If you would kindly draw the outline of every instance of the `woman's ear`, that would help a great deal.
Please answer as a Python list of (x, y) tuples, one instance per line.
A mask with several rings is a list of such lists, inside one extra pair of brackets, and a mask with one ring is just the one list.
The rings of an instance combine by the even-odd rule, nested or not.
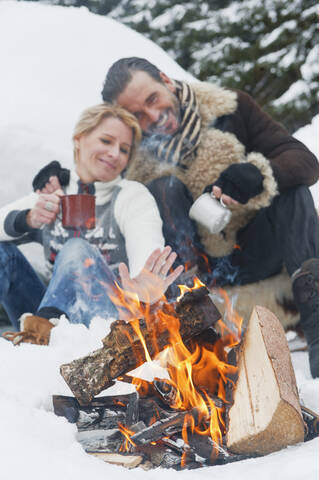
[(74, 145), (75, 149), (79, 149), (79, 138), (75, 138), (74, 141)]

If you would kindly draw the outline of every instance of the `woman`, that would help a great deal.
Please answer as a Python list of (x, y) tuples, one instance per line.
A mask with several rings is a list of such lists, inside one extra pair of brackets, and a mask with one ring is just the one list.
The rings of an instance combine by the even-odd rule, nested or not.
[[(109, 294), (116, 293), (115, 282), (118, 273), (124, 290), (135, 292), (141, 301), (152, 303), (158, 300), (184, 268), (180, 266), (168, 275), (176, 256), (168, 246), (163, 249), (162, 225), (155, 201), (146, 188), (138, 183), (122, 179), (121, 174), (128, 164), (141, 137), (140, 129), (134, 116), (120, 107), (106, 104), (101, 104), (85, 110), (76, 125), (73, 136), (75, 167), (62, 188), (50, 193), (34, 193), (0, 210), (0, 261), (2, 265), (0, 276), (0, 299), (14, 327), (23, 329), (19, 319), (23, 316), (25, 330), (23, 334), (6, 333), (6, 338), (13, 340), (20, 339), (37, 343), (47, 343), (52, 325), (48, 320), (52, 318), (59, 318), (63, 313), (74, 323), (83, 323), (87, 326), (93, 316), (113, 316), (117, 313)], [(96, 198), (96, 226), (93, 230), (81, 230), (81, 238), (75, 238), (80, 232), (64, 228), (59, 215), (62, 195), (75, 193), (94, 193)], [(48, 287), (43, 283), (15, 244), (38, 240), (43, 244), (49, 282)], [(49, 187), (43, 191), (49, 192), (54, 189)]]

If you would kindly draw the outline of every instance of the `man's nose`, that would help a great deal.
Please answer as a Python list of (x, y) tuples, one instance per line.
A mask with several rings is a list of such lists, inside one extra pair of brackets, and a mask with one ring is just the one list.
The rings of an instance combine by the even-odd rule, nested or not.
[(156, 123), (157, 123), (158, 120), (160, 115), (158, 110), (157, 110), (153, 108), (147, 108), (146, 112), (148, 119), (151, 124)]

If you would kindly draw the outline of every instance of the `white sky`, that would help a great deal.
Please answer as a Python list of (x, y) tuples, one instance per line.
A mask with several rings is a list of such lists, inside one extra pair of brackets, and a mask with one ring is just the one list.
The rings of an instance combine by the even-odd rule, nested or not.
[[(0, 154), (2, 173), (0, 192), (0, 205), (29, 192), (32, 178), (41, 165), (53, 159), (59, 160), (65, 165), (70, 165), (72, 161), (70, 137), (75, 120), (82, 109), (101, 100), (100, 93), (106, 70), (117, 58), (133, 55), (147, 57), (172, 77), (185, 79), (190, 78), (160, 49), (140, 35), (110, 19), (91, 14), (84, 8), (80, 9), (57, 7), (28, 2), (0, 1), (0, 107)], [(242, 477), (246, 480), (315, 478), (319, 471), (318, 456), (319, 438), (305, 444), (288, 448), (268, 456), (227, 465), (182, 472), (156, 470), (148, 473), (139, 468), (129, 472), (119, 467), (111, 466), (87, 455), (77, 441), (75, 427), (52, 413), (51, 394), (71, 394), (59, 373), (59, 366), (100, 346), (107, 327), (104, 320), (96, 320), (88, 331), (84, 326), (69, 325), (66, 321), (53, 330), (50, 348), (26, 344), (16, 348), (0, 337), (0, 480), (89, 480), (104, 480), (109, 477), (141, 479), (162, 479), (163, 474), (168, 478), (230, 480)], [(294, 353), (293, 360), (301, 399), (310, 408), (319, 411), (319, 381), (310, 378), (306, 353)], [(318, 116), (311, 125), (302, 130), (296, 135), (319, 155)]]

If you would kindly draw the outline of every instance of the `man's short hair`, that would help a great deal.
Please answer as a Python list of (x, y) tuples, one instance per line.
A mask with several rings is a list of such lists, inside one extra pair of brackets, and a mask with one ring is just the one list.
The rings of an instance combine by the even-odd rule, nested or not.
[(146, 59), (137, 57), (130, 57), (128, 58), (123, 58), (115, 62), (110, 68), (106, 76), (102, 92), (102, 97), (104, 102), (114, 102), (125, 89), (132, 78), (132, 73), (138, 71), (142, 71), (148, 74), (157, 81), (163, 83), (160, 74), (160, 70), (154, 65)]

